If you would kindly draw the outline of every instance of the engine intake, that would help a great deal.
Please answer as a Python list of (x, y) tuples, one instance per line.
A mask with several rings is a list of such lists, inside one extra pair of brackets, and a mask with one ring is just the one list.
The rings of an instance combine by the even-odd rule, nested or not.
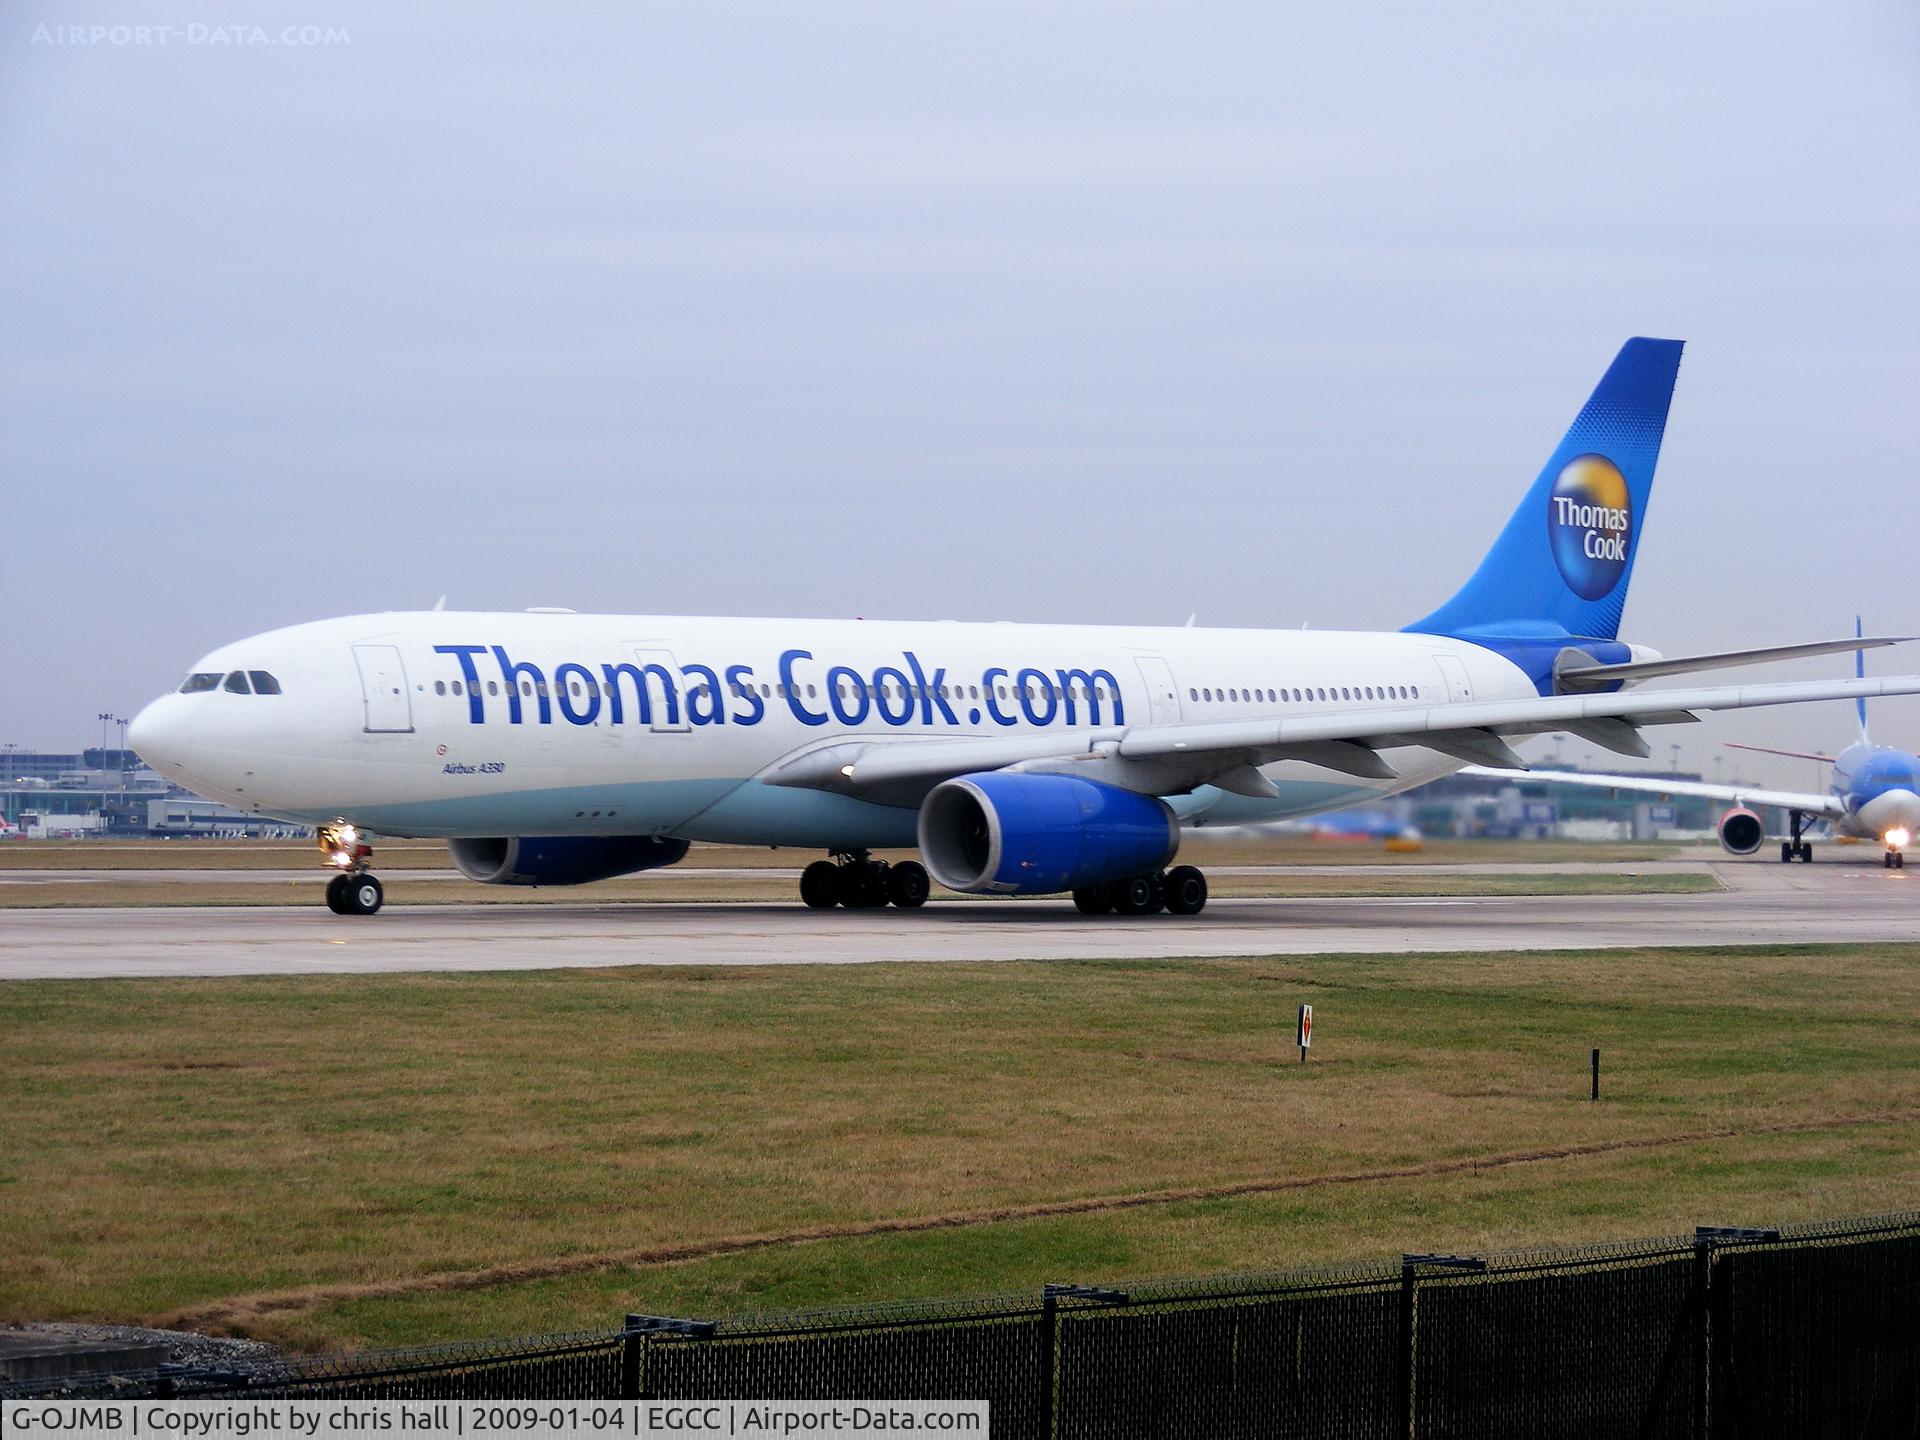
[(1177, 818), (1164, 800), (1068, 775), (985, 772), (945, 781), (928, 794), (918, 816), (918, 843), (927, 868), (944, 887), (968, 893), (1047, 894), (1090, 887), (1159, 870), (1173, 857), (1180, 841)]
[(464, 876), (479, 883), (501, 885), (578, 885), (678, 863), (688, 850), (687, 841), (650, 836), (618, 837), (523, 837), (454, 839), (447, 842), (455, 865)]
[(1765, 840), (1765, 825), (1761, 817), (1751, 809), (1736, 807), (1723, 814), (1718, 823), (1718, 834), (1721, 845), (1728, 853), (1741, 856), (1754, 854)]

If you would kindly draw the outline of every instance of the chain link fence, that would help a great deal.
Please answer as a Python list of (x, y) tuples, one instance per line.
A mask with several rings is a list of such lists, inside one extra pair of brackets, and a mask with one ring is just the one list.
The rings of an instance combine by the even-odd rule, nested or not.
[(1481, 1256), (1409, 1255), (1391, 1263), (1104, 1288), (1053, 1284), (1034, 1294), (699, 1320), (631, 1314), (618, 1330), (288, 1361), (249, 1370), (185, 1369), (0, 1384), (0, 1398), (175, 1397), (558, 1399), (987, 1399), (996, 1437), (1104, 1437), (1600, 1437), (1902, 1436), (1920, 1435), (1920, 1212), (1775, 1230), (1702, 1228), (1693, 1237)]

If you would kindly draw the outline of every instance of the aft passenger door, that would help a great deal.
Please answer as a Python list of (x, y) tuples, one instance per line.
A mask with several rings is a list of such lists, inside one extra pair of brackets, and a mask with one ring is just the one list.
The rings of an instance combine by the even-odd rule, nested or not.
[(1157, 726), (1178, 723), (1181, 718), (1181, 707), (1178, 697), (1178, 686), (1168, 664), (1161, 656), (1135, 656), (1136, 662), (1144, 683), (1148, 699), (1150, 723)]
[(411, 733), (414, 729), (405, 671), (398, 646), (377, 644), (357, 644), (352, 647), (362, 687), (366, 733)]
[(1473, 693), (1469, 675), (1462, 661), (1457, 656), (1436, 654), (1434, 658), (1443, 678), (1445, 697), (1452, 702), (1472, 701)]

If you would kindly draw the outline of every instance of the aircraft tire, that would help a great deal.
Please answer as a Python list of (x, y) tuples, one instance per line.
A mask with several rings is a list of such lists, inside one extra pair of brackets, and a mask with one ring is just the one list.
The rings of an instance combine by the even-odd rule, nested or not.
[(1114, 911), (1121, 915), (1134, 916), (1152, 914), (1159, 908), (1153, 876), (1143, 875), (1111, 883), (1109, 893)]
[(344, 874), (336, 874), (327, 882), (325, 899), (327, 906), (331, 912), (337, 915), (344, 915), (348, 913), (346, 896), (351, 877)]
[(891, 904), (900, 909), (915, 909), (924, 905), (930, 894), (930, 880), (924, 867), (916, 861), (905, 861), (890, 866), (886, 878), (886, 895)]
[(1810, 842), (1802, 842), (1800, 849), (1799, 858), (1802, 863), (1811, 863), (1813, 859), (1813, 850)]
[(1196, 915), (1204, 908), (1208, 897), (1208, 886), (1205, 876), (1198, 868), (1183, 864), (1166, 873), (1164, 884), (1165, 907), (1169, 913), (1179, 915)]
[(800, 897), (807, 908), (818, 909), (832, 909), (838, 902), (838, 867), (830, 861), (820, 860), (805, 866), (800, 881)]
[(1780, 859), (1782, 863), (1791, 863), (1795, 857), (1794, 848), (1791, 842), (1782, 842)]
[(1096, 886), (1073, 890), (1072, 897), (1076, 908), (1080, 913), (1093, 916), (1109, 914), (1114, 910), (1114, 901), (1107, 886)]
[(347, 913), (366, 916), (374, 915), (381, 909), (384, 902), (384, 889), (380, 881), (370, 873), (349, 878), (349, 884), (343, 895)]

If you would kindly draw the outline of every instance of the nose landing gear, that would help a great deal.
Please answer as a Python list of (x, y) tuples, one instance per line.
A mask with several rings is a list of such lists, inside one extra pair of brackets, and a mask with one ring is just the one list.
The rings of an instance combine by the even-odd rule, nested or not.
[(1804, 863), (1811, 863), (1813, 856), (1811, 843), (1803, 839), (1803, 829), (1805, 825), (1805, 817), (1801, 811), (1790, 811), (1791, 839), (1781, 844), (1781, 863), (1790, 863), (1796, 859)]
[(317, 833), (318, 842), (328, 865), (341, 872), (334, 875), (326, 887), (326, 904), (333, 913), (341, 915), (371, 915), (377, 913), (384, 903), (384, 887), (370, 869), (373, 850), (366, 835), (349, 823), (319, 826)]

